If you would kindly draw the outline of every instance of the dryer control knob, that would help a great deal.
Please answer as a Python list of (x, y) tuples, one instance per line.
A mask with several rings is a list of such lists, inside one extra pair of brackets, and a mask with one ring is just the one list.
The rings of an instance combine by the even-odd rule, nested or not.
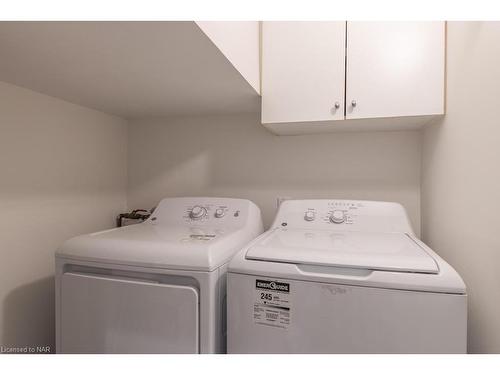
[(330, 220), (332, 223), (339, 224), (343, 223), (345, 220), (345, 215), (343, 211), (341, 210), (334, 210), (330, 216)]
[(207, 214), (207, 209), (201, 206), (194, 206), (189, 213), (189, 217), (192, 219), (200, 219)]
[(222, 208), (217, 208), (219, 209), (216, 209), (214, 216), (217, 218), (223, 218), (221, 217), (225, 216), (226, 211)]

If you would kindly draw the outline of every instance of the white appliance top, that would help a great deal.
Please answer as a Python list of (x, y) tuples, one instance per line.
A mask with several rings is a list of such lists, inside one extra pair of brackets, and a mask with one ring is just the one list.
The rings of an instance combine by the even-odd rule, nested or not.
[(247, 200), (226, 198), (167, 198), (162, 200), (149, 219), (143, 223), (76, 237), (66, 241), (56, 253), (57, 257), (104, 263), (132, 265), (160, 268), (211, 271), (225, 263), (248, 242), (263, 232), (259, 207)]
[(311, 200), (287, 200), (282, 203), (270, 230), (255, 239), (233, 258), (229, 265), (229, 272), (280, 278), (408, 290), (465, 294), (465, 285), (456, 271), (414, 235), (405, 210), (400, 204), (388, 202), (313, 199)]

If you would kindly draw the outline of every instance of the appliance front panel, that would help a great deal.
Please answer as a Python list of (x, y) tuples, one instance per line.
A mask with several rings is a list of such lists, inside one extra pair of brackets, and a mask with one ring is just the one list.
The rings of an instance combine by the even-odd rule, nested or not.
[(301, 281), (228, 273), (228, 353), (466, 353), (467, 321), (466, 295), (418, 292)]
[(62, 353), (199, 353), (199, 293), (194, 287), (158, 283), (148, 280), (139, 280), (130, 278), (76, 273), (64, 273), (61, 277), (61, 345), (60, 349)]

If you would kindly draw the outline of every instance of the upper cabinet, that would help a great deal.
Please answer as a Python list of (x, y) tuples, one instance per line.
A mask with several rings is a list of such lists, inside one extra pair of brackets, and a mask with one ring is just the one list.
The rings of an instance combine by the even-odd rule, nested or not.
[(262, 29), (262, 123), (340, 120), (344, 118), (345, 77), (345, 22), (263, 22)]
[(445, 28), (444, 22), (347, 22), (347, 29), (346, 119), (432, 115), (444, 114)]
[(434, 116), (444, 114), (445, 61), (445, 22), (263, 22), (262, 35), (262, 123), (274, 132), (280, 134), (291, 134), (354, 129), (390, 129), (413, 128), (427, 122)]

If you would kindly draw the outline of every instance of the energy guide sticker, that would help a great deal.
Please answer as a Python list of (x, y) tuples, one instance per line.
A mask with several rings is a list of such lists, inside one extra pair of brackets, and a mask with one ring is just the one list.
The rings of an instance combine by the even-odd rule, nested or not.
[(255, 299), (253, 309), (254, 322), (258, 324), (287, 329), (290, 324), (291, 315), (290, 284), (283, 282), (271, 280), (257, 279), (255, 281)]

